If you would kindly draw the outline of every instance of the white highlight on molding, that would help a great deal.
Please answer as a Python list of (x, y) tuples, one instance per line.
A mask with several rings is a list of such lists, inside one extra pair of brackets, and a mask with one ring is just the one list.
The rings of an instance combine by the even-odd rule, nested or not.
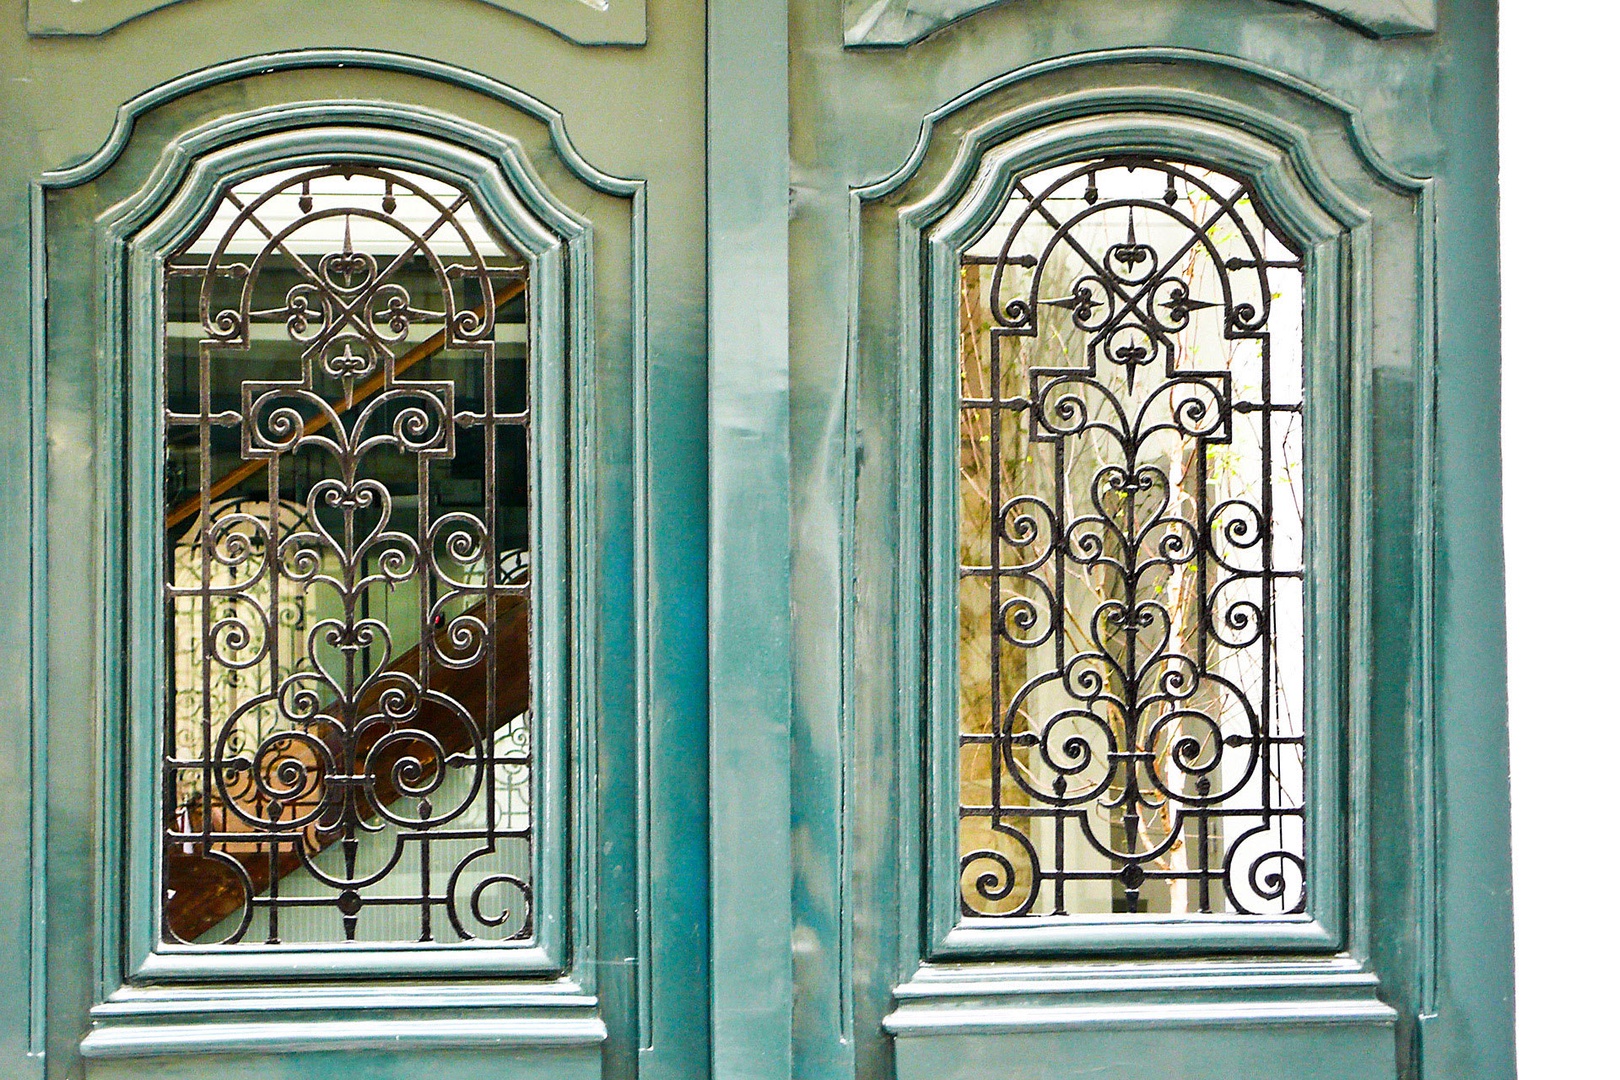
[[(579, 45), (637, 45), (646, 43), (646, 0), (477, 0), (551, 30)], [(98, 36), (155, 11), (179, 4), (184, 0), (27, 0), (26, 28), (30, 36)]]
[[(845, 0), (845, 47), (907, 46), (970, 14), (997, 5), (1004, 0)], [(1279, 0), (1316, 9), (1377, 37), (1390, 37), (1433, 32), (1437, 26), (1437, 0)]]

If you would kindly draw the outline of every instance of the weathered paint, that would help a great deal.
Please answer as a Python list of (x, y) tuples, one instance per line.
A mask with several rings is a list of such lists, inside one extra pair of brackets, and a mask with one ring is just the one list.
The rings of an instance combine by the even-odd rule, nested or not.
[[(1040, 1029), (1047, 1061), (1107, 1070), (1148, 1052), (1175, 1077), (1206, 1074), (1170, 1004), (1195, 1008), (1212, 1061), (1268, 1061), (1276, 1026), (1337, 1016), (1364, 1048), (1350, 1075), (1435, 1075), (1512, 1075), (1503, 733), (1494, 455), (1446, 454), (1450, 440), (1494, 438), (1494, 196), (1485, 191), (1494, 129), (1491, 4), (1441, 4), (1435, 33), (1383, 40), (1311, 12), (1255, 0), (1145, 4), (1024, 0), (982, 8), (903, 49), (849, 51), (826, 46), (847, 26), (843, 3), (803, 4), (794, 23), (794, 379), (796, 956), (801, 974), (794, 1036), (800, 1075), (976, 1075), (1024, 1030)], [(932, 184), (903, 186), (930, 158), (970, 169), (997, 111), (1075, 108), (1087, 92), (1120, 96), (1088, 107), (1150, 118), (1121, 123), (1146, 137), (1163, 110), (1219, 118), (1248, 133), (1286, 124), (1369, 219), (1337, 333), (1363, 361), (1344, 401), (1356, 431), (1344, 444), (1356, 540), (1346, 552), (1344, 756), (1348, 814), (1342, 957), (1317, 967), (1297, 959), (1266, 960), (1195, 925), (1161, 931), (1193, 953), (1235, 947), (1255, 965), (1218, 989), (1187, 984), (1198, 966), (1120, 961), (945, 963), (945, 956), (994, 951), (995, 928), (964, 935), (922, 921), (929, 910), (950, 912), (953, 883), (925, 878), (927, 842), (950, 854), (950, 798), (923, 817), (924, 685), (949, 673), (914, 659), (920, 598), (902, 603), (925, 568), (906, 553), (920, 518), (919, 479), (907, 457), (928, 416), (896, 371), (914, 347), (889, 311), (914, 312), (922, 301), (903, 236), (883, 216), (886, 198), (910, 208)], [(1054, 930), (1014, 931), (1033, 956), (1146, 950), (1139, 932), (1101, 928), (1087, 946)], [(1466, 547), (1474, 615), (1466, 648), (1449, 621), (1445, 565)], [(1467, 703), (1447, 704), (1446, 655), (1456, 649), (1489, 675), (1472, 683)], [(1465, 536), (1452, 531), (1449, 485), (1472, 496)], [(1460, 823), (1446, 802), (1469, 774), (1471, 815)], [(1452, 1033), (1451, 1064), (1426, 1072), (1440, 1029)], [(1316, 997), (1345, 978), (1347, 962), (1363, 981), (1325, 1005)], [(1471, 405), (1447, 414), (1449, 382), (1460, 379)], [(1262, 1001), (1255, 986), (1275, 979), (1291, 987)], [(1447, 201), (1454, 184), (1471, 192), (1464, 205)], [(1488, 319), (1467, 316), (1459, 289)], [(1152, 99), (1182, 87), (1192, 100)], [(1295, 1047), (1317, 1039), (1297, 1026)], [(900, 1048), (873, 1034), (882, 1024)]]
[[(854, 47), (907, 46), (950, 24), (1005, 0), (845, 0), (845, 44)], [(1280, 0), (1316, 8), (1370, 34), (1383, 37), (1434, 32), (1437, 25), (1437, 0)]]
[[(1324, 1061), (1351, 1078), (1512, 1076), (1498, 480), (1494, 7), (1488, 0), (1444, 0), (1435, 32), (1385, 38), (1275, 0), (1019, 0), (1017, 3), (909, 5), (968, 17), (848, 50), (844, 0), (649, 4), (644, 49), (588, 49), (476, 0), (414, 0), (377, 6), (229, 0), (161, 6), (101, 37), (29, 37), (20, 17), (0, 36), (0, 590), (29, 601), (28, 616), (0, 624), (0, 848), (22, 854), (0, 875), (0, 1074), (53, 1079), (82, 1071), (81, 1041), (98, 1000), (102, 1025), (84, 1048), (97, 1076), (479, 1075), (498, 1068), (557, 1077), (1054, 1075), (1048, 1066), (1127, 1074), (1150, 1055), (1168, 1076), (1319, 1070)], [(515, 138), (551, 193), (592, 224), (598, 337), (593, 536), (600, 567), (599, 900), (591, 975), (422, 993), (421, 982), (342, 986), (341, 1004), (287, 982), (278, 996), (201, 988), (194, 998), (117, 989), (118, 957), (99, 929), (111, 807), (96, 802), (109, 700), (90, 675), (108, 621), (100, 609), (107, 425), (92, 218), (154, 169), (162, 146), (219, 118), (289, 102), (379, 100), (424, 107)], [(1351, 304), (1346, 340), (1383, 323), (1411, 328), (1409, 345), (1373, 348), (1356, 415), (1369, 424), (1353, 477), (1351, 514), (1366, 523), (1349, 576), (1367, 587), (1346, 605), (1352, 652), (1343, 954), (1087, 957), (1097, 942), (1066, 943), (1069, 960), (917, 964), (932, 945), (917, 871), (929, 836), (915, 769), (921, 742), (896, 716), (898, 538), (918, 493), (895, 487), (902, 399), (875, 397), (871, 373), (902, 354), (895, 325), (870, 316), (903, 283), (898, 242), (860, 245), (875, 186), (944, 164), (974, 122), (1114, 81), (1150, 110), (1178, 85), (1237, 104), (1304, 140), (1400, 250), (1410, 291), (1370, 318)], [(1333, 2), (1376, 34), (1429, 18), (1424, 4)]]
[(790, 587), (792, 534), (789, 507), (789, 385), (787, 0), (712, 0), (709, 11), (710, 536), (709, 632), (712, 897), (713, 1075), (761, 1080), (788, 1080), (791, 1074), (791, 1015), (793, 991), (789, 777), (792, 673)]
[[(646, 43), (646, 0), (477, 0), (549, 29), (574, 42), (587, 45), (637, 45)], [(26, 0), (26, 30), (36, 36), (101, 35), (128, 22), (184, 0)]]
[[(5, 968), (0, 1075), (265, 1075), (353, 1068), (378, 1076), (426, 1068), (448, 1077), (486, 1071), (497, 1047), (508, 1065), (545, 1075), (694, 1076), (708, 1069), (705, 699), (706, 487), (703, 112), (704, 27), (700, 12), (669, 12), (656, 45), (637, 51), (583, 50), (482, 4), (428, 4), (394, 25), (314, 3), (282, 20), (247, 9), (235, 25), (196, 5), (167, 7), (99, 39), (26, 40), (8, 32), (0, 46), (8, 145), (15, 150), (2, 172), (5, 258), (32, 276), (1, 275), (4, 289), (25, 288), (5, 342), (36, 358), (0, 375), (20, 415), (11, 481), (26, 488), (24, 462), (34, 464), (35, 537), (25, 503), (4, 539), (19, 554), (33, 550), (34, 627), (15, 642), (42, 675), (0, 720), (0, 744), (19, 755), (0, 827), (38, 871), (0, 873), (0, 890), (37, 918), (13, 920), (0, 934)], [(509, 143), (506, 153), (593, 232), (577, 270), (595, 278), (591, 320), (569, 320), (592, 337), (594, 385), (577, 383), (570, 426), (577, 463), (577, 571), (595, 579), (597, 630), (576, 624), (576, 656), (589, 658), (572, 692), (596, 697), (602, 739), (575, 738), (576, 765), (596, 767), (562, 788), (594, 798), (600, 820), (581, 823), (570, 878), (591, 889), (567, 938), (574, 969), (566, 979), (475, 984), (392, 981), (311, 994), (307, 979), (323, 974), (318, 956), (249, 990), (203, 989), (189, 997), (151, 985), (119, 992), (117, 850), (115, 800), (98, 800), (95, 781), (120, 725), (97, 732), (117, 701), (98, 681), (97, 636), (123, 621), (100, 613), (101, 518), (116, 530), (122, 517), (103, 486), (119, 404), (97, 388), (111, 368), (101, 343), (93, 216), (142, 183), (172, 138), (265, 108), (291, 126), (353, 121), (366, 101), (395, 102)], [(310, 48), (338, 38), (370, 49)], [(436, 49), (423, 49), (422, 27), (433, 24)], [(29, 766), (40, 813), (30, 822)], [(51, 262), (30, 257), (31, 232)], [(56, 88), (79, 84), (70, 108)], [(426, 138), (433, 121), (405, 125)], [(128, 660), (150, 662), (136, 641)]]

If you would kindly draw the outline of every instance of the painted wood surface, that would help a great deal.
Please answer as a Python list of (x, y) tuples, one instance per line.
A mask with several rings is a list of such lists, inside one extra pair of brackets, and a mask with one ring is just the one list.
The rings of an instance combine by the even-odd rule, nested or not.
[[(586, 45), (614, 44), (637, 45), (646, 43), (646, 0), (475, 0), (550, 29), (569, 40)], [(28, 33), (39, 36), (98, 36), (139, 17), (186, 0), (26, 0)], [(409, 12), (390, 9), (388, 16), (401, 15), (409, 21)]]
[[(1440, 656), (1454, 636), (1442, 567), (1464, 547), (1494, 568), (1494, 530), (1473, 506), (1466, 537), (1446, 524), (1452, 486), (1464, 472), (1493, 492), (1494, 465), (1444, 453), (1447, 380), (1465, 378), (1476, 407), (1497, 363), (1471, 328), (1465, 352), (1448, 347), (1450, 318), (1468, 318), (1446, 291), (1467, 281), (1485, 310), (1495, 311), (1493, 252), (1467, 206), (1446, 201), (1459, 182), (1484, 204), (1485, 163), (1460, 165), (1445, 146), (1490, 144), (1488, 52), (1494, 23), (1490, 4), (1441, 4), (1434, 33), (1385, 39), (1303, 8), (1250, 0), (1156, 4), (1022, 0), (985, 7), (901, 49), (826, 49), (847, 28), (845, 4), (807, 6), (795, 24), (793, 317), (796, 555), (795, 815), (811, 856), (798, 862), (800, 990), (795, 1039), (801, 1074), (886, 1077), (899, 1061), (951, 1076), (958, 1060), (985, 1065), (1023, 1029), (1073, 1029), (1072, 1051), (1047, 1060), (1111, 1062), (1084, 1031), (1105, 1026), (1183, 1076), (1199, 1075), (1169, 1010), (1122, 1008), (1128, 1001), (1198, 1005), (1211, 1058), (1238, 1063), (1254, 1052), (1262, 983), (1296, 1003), (1334, 996), (1322, 1009), (1359, 1031), (1379, 1075), (1511, 1075), (1510, 947), (1502, 917), (1508, 862), (1500, 787), (1483, 784), (1465, 825), (1440, 800), (1447, 761), (1504, 768), (1500, 706), (1448, 698)], [(1338, 393), (1348, 428), (1334, 467), (1345, 469), (1353, 536), (1342, 562), (1345, 690), (1336, 717), (1346, 795), (1343, 892), (1340, 940), (1357, 990), (1342, 987), (1347, 972), (1278, 954), (1199, 1000), (1188, 982), (1198, 965), (1100, 960), (1099, 951), (1209, 954), (1222, 946), (1207, 926), (1141, 927), (1108, 927), (1065, 963), (1060, 929), (1028, 925), (999, 931), (1026, 960), (992, 963), (998, 929), (953, 930), (952, 806), (935, 804), (916, 829), (897, 828), (927, 797), (925, 762), (946, 777), (928, 704), (930, 688), (949, 712), (945, 659), (918, 642), (944, 582), (926, 580), (917, 541), (929, 503), (918, 454), (948, 470), (949, 448), (918, 443), (952, 392), (948, 358), (921, 381), (905, 365), (938, 354), (949, 332), (915, 323), (943, 269), (912, 265), (904, 218), (992, 147), (998, 118), (1012, 139), (1068, 117), (1089, 116), (1162, 146), (1167, 113), (1297, 145), (1283, 157), (1341, 191), (1312, 197), (1344, 208), (1344, 299), (1326, 304), (1346, 353)], [(1466, 215), (1477, 258), (1454, 263), (1441, 254), (1449, 212)], [(1500, 608), (1495, 605), (1471, 654), (1499, 677)], [(1466, 872), (1451, 866), (1444, 822), (1475, 837)], [(1441, 86), (1433, 77), (1464, 54), (1478, 83)], [(836, 653), (843, 678), (832, 688), (821, 677)], [(1482, 947), (1456, 951), (1462, 935), (1477, 934)], [(872, 1031), (887, 1024), (898, 1057)], [(839, 520), (838, 539), (809, 522)]]
[(712, 0), (709, 11), (709, 360), (710, 538), (709, 625), (712, 888), (713, 1076), (768, 1079), (790, 1077), (794, 976), (792, 955), (790, 745), (792, 678), (790, 578), (793, 530), (786, 490), (789, 485), (789, 215), (788, 0)]
[[(574, 0), (536, 0), (548, 28), (481, 0), (345, 5), (317, 1), (74, 4), (88, 33), (56, 34), (36, 0), (0, 43), (0, 300), (20, 316), (0, 324), (0, 397), (20, 421), (0, 426), (0, 589), (27, 600), (26, 617), (1, 623), (0, 846), (23, 855), (0, 876), (0, 906), (26, 915), (0, 928), (0, 1076), (471, 1076), (837, 1078), (1132, 1074), (1145, 1059), (1175, 1078), (1336, 1069), (1347, 1079), (1512, 1075), (1496, 423), (1494, 6), (1486, 0), (1291, 5), (1269, 0), (1046, 0), (848, 6), (843, 0), (649, 5), (641, 48), (585, 49), (572, 42), (640, 41), (635, 29), (585, 32), (598, 10)], [(113, 484), (125, 419), (97, 221), (196, 135), (239, 117), (280, 113), (295, 127), (368, 124), (407, 106), (448, 123), (439, 136), (505, 162), (591, 229), (595, 414), (571, 449), (585, 456), (581, 541), (598, 560), (592, 669), (569, 673), (596, 700), (598, 749), (567, 797), (594, 800), (566, 874), (592, 924), (567, 926), (568, 972), (442, 976), (381, 959), (367, 978), (314, 961), (250, 962), (203, 980), (129, 962), (124, 828), (125, 672), (152, 660), (105, 598), (124, 515)], [(929, 807), (920, 518), (928, 503), (920, 478), (927, 265), (902, 263), (906, 242), (926, 251), (929, 197), (1030, 133), (1056, 123), (1203, 153), (1259, 145), (1347, 275), (1322, 294), (1343, 367), (1322, 372), (1344, 409), (1343, 500), (1354, 527), (1343, 553), (1342, 650), (1321, 685), (1340, 696), (1343, 829), (1317, 843), (1341, 887), (1321, 894), (1311, 941), (1187, 926), (962, 938), (934, 871), (950, 814)], [(852, 42), (850, 11), (879, 16)]]
[[(954, 22), (1006, 0), (845, 0), (844, 41), (848, 47), (889, 47), (909, 45)], [(1431, 33), (1437, 28), (1437, 0), (1279, 0), (1284, 3), (1294, 3), (1321, 11), (1369, 34), (1384, 37)], [(1085, 18), (1084, 12), (1076, 12), (1076, 18)]]
[[(658, 44), (640, 50), (585, 50), (483, 4), (432, 4), (389, 34), (358, 9), (345, 16), (315, 4), (289, 22), (222, 27), (194, 4), (168, 6), (101, 38), (52, 38), (47, 61), (13, 83), (43, 91), (5, 97), (11, 122), (59, 132), (4, 173), (23, 195), (21, 240), (39, 239), (28, 281), (56, 301), (32, 322), (32, 400), (53, 406), (32, 411), (34, 634), (39, 682), (29, 714), (33, 778), (31, 911), (0, 947), (24, 946), (26, 976), (8, 980), (1, 1075), (263, 1075), (358, 1068), (382, 1076), (426, 1068), (448, 1077), (486, 1071), (494, 1048), (509, 1066), (557, 1076), (693, 1076), (708, 1070), (707, 836), (703, 598), (706, 580), (702, 18), (666, 20)], [(567, 259), (591, 295), (588, 310), (552, 311), (550, 332), (583, 334), (571, 371), (568, 453), (582, 470), (565, 485), (584, 499), (566, 512), (574, 540), (551, 547), (596, 594), (596, 623), (576, 622), (567, 632), (584, 665), (553, 680), (565, 699), (615, 717), (598, 739), (581, 728), (553, 750), (556, 797), (603, 811), (573, 832), (579, 847), (553, 846), (586, 919), (557, 929), (569, 972), (444, 979), (373, 955), (373, 977), (345, 984), (319, 953), (251, 959), (208, 987), (175, 970), (169, 956), (130, 980), (120, 926), (130, 897), (120, 885), (122, 795), (95, 778), (128, 751), (110, 671), (152, 663), (150, 639), (115, 654), (99, 643), (121, 637), (125, 623), (91, 594), (125, 516), (109, 479), (121, 452), (108, 442), (121, 416), (115, 365), (82, 362), (111, 343), (98, 316), (96, 216), (142, 184), (182, 142), (220, 124), (251, 141), (244, 124), (315, 133), (330, 151), (377, 152), (381, 142), (353, 142), (353, 132), (410, 129), (412, 139), (484, 144), (483, 155), (529, 177), (528, 199), (555, 203), (589, 226), (593, 244)], [(112, 49), (133, 61), (127, 78), (91, 79), (70, 109), (50, 90), (100, 70)], [(350, 17), (350, 38), (405, 50), (314, 48)], [(440, 58), (421, 58), (421, 30), (434, 18), (461, 31), (441, 37)], [(15, 73), (29, 47), (8, 38), (0, 62)], [(605, 100), (592, 87), (600, 79), (642, 89)], [(408, 121), (386, 119), (391, 103), (416, 112)], [(177, 35), (200, 47), (173, 49)]]

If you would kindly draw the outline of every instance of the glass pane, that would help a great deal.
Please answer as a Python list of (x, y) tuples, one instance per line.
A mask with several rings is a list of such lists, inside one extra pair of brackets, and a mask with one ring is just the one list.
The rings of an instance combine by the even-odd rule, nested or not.
[(531, 412), (525, 263), (487, 227), (468, 192), (424, 176), (352, 163), (267, 174), (232, 184), (189, 242), (167, 261), (165, 394), (168, 704), (162, 762), (164, 939), (173, 943), (444, 942), (531, 938), (534, 843), (530, 694)]
[(1243, 183), (1206, 168), (1144, 157), (1114, 156), (1064, 165), (1022, 178), (994, 222), (961, 258), (959, 604), (961, 892), (964, 913), (977, 916), (1201, 913), (1280, 914), (1304, 908), (1302, 263)]

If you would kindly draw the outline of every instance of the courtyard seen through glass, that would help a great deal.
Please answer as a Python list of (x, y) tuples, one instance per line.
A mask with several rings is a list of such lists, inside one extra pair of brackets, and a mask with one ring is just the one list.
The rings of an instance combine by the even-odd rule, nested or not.
[(1072, 162), (1019, 178), (992, 224), (961, 256), (959, 295), (959, 799), (962, 908), (965, 915), (1281, 914), (1302, 911), (1305, 900), (1304, 544), (1302, 262), (1242, 181), (1205, 167), (1150, 157), (1110, 156)]
[(167, 557), (168, 715), (162, 746), (164, 937), (175, 944), (470, 941), (533, 937), (534, 839), (530, 698), (531, 396), (526, 262), (494, 233), (466, 190), (405, 170), (338, 163), (256, 176), (230, 184), (200, 228), (166, 264), (165, 420)]

